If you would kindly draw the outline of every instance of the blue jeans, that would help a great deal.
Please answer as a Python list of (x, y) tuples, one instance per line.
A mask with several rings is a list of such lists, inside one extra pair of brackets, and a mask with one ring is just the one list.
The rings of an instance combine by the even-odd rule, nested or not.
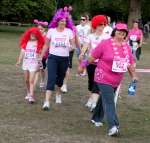
[[(102, 84), (98, 83), (98, 87), (100, 91), (101, 95), (100, 93), (101, 98), (100, 96), (99, 100), (102, 100), (97, 102), (99, 102), (99, 104), (101, 104), (103, 108), (99, 108), (100, 112), (99, 110), (100, 115), (99, 113), (99, 118), (97, 118), (98, 120), (102, 122), (105, 114), (107, 120), (108, 126), (109, 130), (110, 129), (114, 126), (119, 126), (119, 123), (116, 111), (114, 100), (114, 95), (116, 88), (114, 88), (110, 85), (106, 84)], [(102, 101), (102, 105), (101, 102)]]

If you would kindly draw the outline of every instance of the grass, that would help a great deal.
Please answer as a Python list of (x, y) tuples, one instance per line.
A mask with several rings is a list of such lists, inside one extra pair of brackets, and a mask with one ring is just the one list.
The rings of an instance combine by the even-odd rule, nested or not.
[[(19, 53), (18, 40), (19, 40), (20, 32), (11, 32), (0, 32), (0, 51), (0, 67), (1, 71), (0, 78), (1, 79), (0, 86), (1, 95), (0, 98), (0, 143), (146, 143), (150, 142), (150, 135), (149, 137), (150, 129), (150, 110), (149, 103), (150, 105), (149, 95), (150, 91), (149, 87), (150, 83), (150, 77), (148, 73), (146, 74), (140, 73), (139, 76), (140, 80), (138, 84), (138, 91), (136, 97), (127, 97), (127, 88), (130, 80), (127, 74), (123, 83), (121, 93), (121, 97), (118, 104), (117, 108), (120, 121), (121, 125), (121, 136), (117, 138), (111, 138), (106, 135), (107, 127), (105, 124), (103, 128), (95, 128), (89, 121), (91, 114), (84, 106), (86, 99), (85, 95), (87, 94), (87, 78), (75, 77), (76, 69), (76, 59), (74, 55), (74, 65), (71, 78), (69, 82), (69, 93), (63, 95), (63, 105), (56, 105), (52, 101), (52, 107), (51, 111), (47, 112), (43, 112), (41, 109), (42, 103), (44, 98), (44, 94), (37, 87), (36, 93), (37, 99), (37, 103), (33, 105), (30, 105), (24, 101), (25, 91), (22, 72), (21, 68), (16, 70), (15, 64), (16, 58)], [(150, 55), (149, 44), (143, 46), (143, 55), (141, 60), (138, 64), (138, 67), (143, 68), (149, 68)]]

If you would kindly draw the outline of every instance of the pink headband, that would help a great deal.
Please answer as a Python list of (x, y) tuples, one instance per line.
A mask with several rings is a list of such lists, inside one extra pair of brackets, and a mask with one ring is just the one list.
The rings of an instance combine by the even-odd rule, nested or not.
[(117, 30), (127, 30), (128, 32), (128, 29), (127, 24), (123, 23), (117, 23), (115, 27)]
[(44, 21), (46, 22), (42, 21), (40, 21), (36, 19), (35, 18), (33, 22), (36, 24), (44, 26), (48, 26), (48, 22)]

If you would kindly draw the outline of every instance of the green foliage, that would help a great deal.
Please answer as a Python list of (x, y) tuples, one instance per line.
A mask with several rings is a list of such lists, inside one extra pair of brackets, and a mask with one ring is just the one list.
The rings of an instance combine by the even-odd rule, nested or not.
[[(27, 22), (31, 22), (35, 18), (49, 21), (53, 15), (53, 14), (56, 9), (56, 0), (1, 0), (0, 3), (0, 20), (9, 21)], [(106, 14), (112, 17), (113, 20), (122, 20), (127, 21), (127, 20), (129, 13), (129, 4), (130, 0), (57, 0), (57, 6), (62, 7), (66, 5), (72, 5), (73, 7), (73, 17), (75, 20), (79, 20), (81, 14), (85, 13), (85, 12), (90, 14), (90, 18), (91, 17), (97, 14)], [(147, 21), (150, 17), (150, 4), (149, 0), (142, 0), (142, 16), (145, 21)]]
[(13, 21), (28, 22), (29, 22), (35, 18), (41, 18), (39, 19), (49, 20), (50, 16), (51, 18), (52, 16), (56, 6), (55, 0), (2, 0), (0, 3), (0, 14), (1, 20)]
[[(125, 20), (127, 19), (128, 11), (129, 0), (123, 1), (125, 0), (77, 0), (79, 1), (75, 2), (73, 6), (74, 6), (74, 11), (81, 14), (82, 13), (86, 12), (90, 13), (91, 17), (97, 14), (106, 14), (110, 16), (114, 19), (116, 19), (120, 18), (120, 20)], [(77, 18), (79, 17), (77, 16), (76, 16)]]
[(150, 1), (148, 0), (143, 0), (142, 3), (142, 17), (144, 22), (149, 21), (150, 21)]

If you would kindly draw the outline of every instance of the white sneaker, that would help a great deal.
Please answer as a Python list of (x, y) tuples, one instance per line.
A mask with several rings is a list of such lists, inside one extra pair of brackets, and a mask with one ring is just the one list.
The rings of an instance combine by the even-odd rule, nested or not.
[(35, 101), (35, 100), (34, 96), (30, 96), (28, 100), (29, 102), (29, 103), (33, 104)]
[(56, 97), (56, 101), (54, 101), (58, 104), (61, 104), (62, 102), (61, 95), (56, 95), (55, 99)]
[(115, 126), (114, 126), (109, 130), (108, 135), (110, 136), (114, 136), (118, 134), (118, 132), (119, 132), (117, 127)]
[(45, 83), (43, 82), (40, 83), (40, 88), (45, 88)]
[(91, 120), (92, 123), (97, 127), (103, 126), (103, 123), (101, 122), (96, 122), (95, 120)]
[(61, 90), (63, 93), (67, 93), (68, 92), (67, 87), (66, 83), (65, 85), (64, 83), (62, 87), (61, 86)]
[(50, 106), (49, 101), (45, 101), (42, 107), (43, 110), (49, 110)]
[(85, 107), (91, 108), (92, 104), (92, 99), (90, 97), (85, 105)]
[(25, 96), (25, 100), (29, 100), (30, 96), (30, 94), (28, 94)]
[(96, 103), (92, 103), (90, 110), (91, 112), (95, 109), (96, 105)]

